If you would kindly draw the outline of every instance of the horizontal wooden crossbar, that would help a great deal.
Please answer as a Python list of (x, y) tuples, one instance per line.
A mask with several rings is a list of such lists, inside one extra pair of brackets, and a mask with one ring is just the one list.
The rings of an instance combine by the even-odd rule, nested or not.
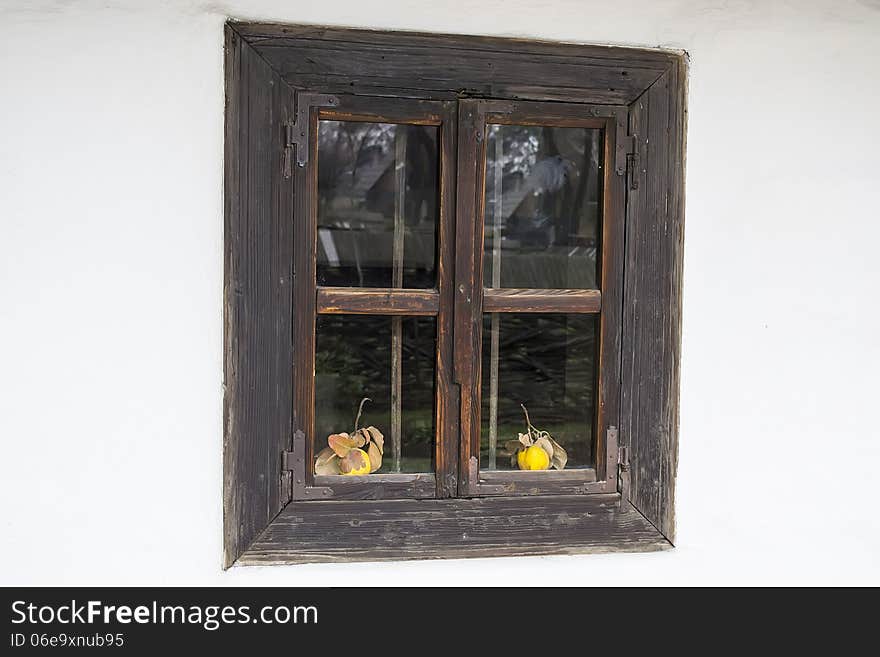
[(601, 308), (601, 292), (597, 290), (549, 289), (519, 289), (515, 288), (491, 289), (484, 289), (483, 312), (519, 312), (542, 313), (598, 313)]
[(437, 315), (439, 310), (439, 293), (435, 290), (421, 290), (381, 288), (341, 288), (319, 287), (317, 291), (317, 313), (322, 314), (356, 314), (426, 316)]

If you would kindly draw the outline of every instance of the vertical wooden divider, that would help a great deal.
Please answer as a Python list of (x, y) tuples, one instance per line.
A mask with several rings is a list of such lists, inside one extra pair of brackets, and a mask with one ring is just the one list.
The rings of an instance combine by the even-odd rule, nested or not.
[[(394, 174), (395, 190), (392, 260), (392, 288), (397, 289), (403, 288), (403, 271), (405, 215), (407, 134), (406, 126), (398, 125), (395, 129), (395, 170)], [(401, 472), (402, 447), (402, 317), (396, 316), (391, 318), (392, 326), (391, 421), (392, 463), (392, 472)]]
[(437, 347), (436, 374), (436, 429), (435, 466), (437, 481), (437, 496), (443, 498), (454, 497), (458, 491), (458, 480), (460, 388), (453, 384), (453, 330), (456, 277), (455, 249), (456, 243), (456, 202), (457, 102), (444, 102), (442, 109), (442, 122), (440, 130), (440, 156), (439, 167), (440, 177), (438, 249), (439, 256), (437, 281), (440, 298), (440, 307), (436, 325)]
[[(489, 439), (488, 470), (495, 470), (497, 466), (498, 404), (499, 384), (500, 313), (492, 313), (490, 333), (490, 385), (489, 408)], [(503, 166), (503, 139), (499, 128), (495, 137), (493, 204), (493, 221), (492, 288), (501, 288), (501, 251), (503, 208), (503, 190), (502, 186)]]

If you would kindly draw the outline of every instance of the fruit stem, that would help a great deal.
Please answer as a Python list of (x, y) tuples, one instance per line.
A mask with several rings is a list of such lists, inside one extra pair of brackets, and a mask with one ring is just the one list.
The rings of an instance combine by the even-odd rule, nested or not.
[(524, 412), (527, 424), (527, 431), (530, 439), (532, 435), (532, 430), (533, 428), (537, 434), (537, 429), (531, 424), (528, 412), (526, 407), (521, 403), (520, 405)]
[(359, 423), (361, 416), (364, 404), (366, 401), (372, 402), (371, 398), (363, 398), (360, 403), (357, 415), (355, 420), (353, 433), (357, 433), (359, 429)]

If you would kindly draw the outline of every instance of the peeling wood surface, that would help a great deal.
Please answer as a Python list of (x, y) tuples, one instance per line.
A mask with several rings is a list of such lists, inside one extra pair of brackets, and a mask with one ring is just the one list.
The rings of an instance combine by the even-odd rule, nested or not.
[(482, 491), (492, 491), (492, 495), (503, 496), (526, 495), (583, 495), (601, 492), (611, 492), (616, 488), (615, 484), (597, 480), (595, 468), (580, 468), (560, 471), (555, 471), (481, 470), (479, 474), (480, 493), (487, 494)]
[(288, 445), (292, 399), (290, 367), (293, 358), (290, 331), (292, 275), (291, 262), (293, 243), (291, 216), (293, 200), (292, 186), (281, 177), (283, 125), (293, 108), (292, 91), (256, 52), (227, 27), (226, 34), (227, 103), (225, 164), (224, 399), (224, 507), (225, 565), (229, 566), (288, 501), (282, 484), (281, 453)]
[(453, 383), (455, 281), (456, 227), (456, 190), (457, 106), (456, 102), (444, 102), (442, 113), (443, 122), (440, 128), (440, 172), (438, 264), (438, 281), (441, 309), (437, 318), (436, 395), (435, 424), (437, 433), (435, 443), (435, 468), (437, 480), (437, 498), (449, 498), (457, 493), (459, 474), (458, 450), (459, 406), (460, 388)]
[(640, 159), (638, 190), (629, 189), (627, 206), (626, 271), (622, 357), (622, 401), (621, 424), (622, 440), (629, 444), (632, 502), (670, 541), (674, 541), (674, 494), (677, 453), (683, 238), (684, 130), (685, 124), (684, 63), (665, 74), (631, 107), (629, 133), (636, 135)]
[(483, 557), (560, 554), (608, 551), (649, 551), (666, 549), (670, 545), (639, 513), (626, 504), (621, 511), (618, 495), (597, 495), (589, 497), (506, 498), (345, 502), (292, 502), (243, 556), (239, 563), (256, 565), (289, 563)]
[(315, 476), (315, 486), (332, 488), (334, 498), (349, 500), (392, 499), (422, 499), (435, 497), (437, 484), (435, 474), (418, 473), (414, 474), (402, 473), (394, 473), (382, 474), (375, 473), (370, 475), (326, 476)]
[(474, 446), (474, 437), (479, 430), (479, 382), (477, 378), (481, 347), (478, 326), (482, 321), (482, 273), (476, 262), (483, 243), (482, 226), (473, 218), (482, 215), (483, 168), (478, 166), (483, 152), (484, 116), (479, 101), (463, 100), (458, 103), (458, 136), (456, 174), (456, 206), (455, 271), (456, 284), (454, 314), (454, 380), (459, 390), (459, 481), (458, 494), (463, 497), (477, 494), (479, 483), (472, 472), (479, 449), (479, 441)]

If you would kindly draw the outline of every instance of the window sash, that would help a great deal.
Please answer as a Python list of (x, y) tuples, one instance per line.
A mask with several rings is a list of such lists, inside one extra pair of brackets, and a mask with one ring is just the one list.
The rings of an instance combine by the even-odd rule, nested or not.
[[(461, 441), (459, 493), (462, 497), (607, 493), (616, 491), (616, 440), (612, 429), (619, 425), (620, 304), (623, 282), (623, 232), (625, 189), (618, 171), (618, 143), (626, 128), (626, 108), (556, 103), (462, 100), (459, 105), (459, 138), (457, 228), (457, 273), (456, 344), (467, 344), (467, 353), (456, 351), (456, 381), (461, 384)], [(596, 128), (603, 129), (602, 223), (599, 251), (599, 289), (535, 289), (493, 288), (490, 281), (483, 281), (485, 195), (487, 152), (487, 129), (490, 124)], [(558, 471), (525, 472), (482, 469), (479, 460), (481, 433), (482, 391), (482, 321), (484, 313), (595, 313), (600, 315), (593, 467)]]
[[(457, 464), (457, 445), (447, 438), (455, 435), (456, 418), (450, 416), (452, 291), (453, 193), (450, 159), (455, 148), (455, 118), (453, 102), (377, 97), (339, 95), (332, 106), (309, 107), (305, 114), (309, 118), (308, 164), (295, 170), (295, 249), (294, 324), (293, 339), (298, 355), (293, 365), (294, 393), (293, 453), (303, 455), (294, 462), (292, 499), (381, 499), (447, 497), (454, 495)], [(318, 287), (316, 281), (317, 227), (318, 120), (356, 121), (439, 126), (439, 191), (437, 285), (435, 289)], [(397, 473), (345, 476), (315, 476), (314, 459), (320, 448), (315, 431), (315, 321), (318, 314), (362, 314), (436, 317), (435, 404), (434, 473)], [(309, 94), (298, 94), (297, 102), (308, 102)]]
[[(308, 165), (296, 169), (296, 270), (294, 336), (300, 354), (294, 366), (295, 405), (293, 442), (302, 441), (303, 460), (294, 476), (303, 486), (294, 486), (293, 499), (376, 499), (535, 494), (580, 494), (613, 492), (616, 454), (609, 453), (607, 429), (618, 425), (620, 313), (624, 187), (616, 171), (617, 132), (625, 128), (625, 108), (573, 104), (463, 100), (456, 102), (339, 96), (336, 106), (309, 108), (310, 136)], [(320, 287), (316, 285), (317, 193), (317, 120), (335, 120), (436, 125), (440, 127), (440, 182), (438, 273), (436, 289)], [(319, 444), (314, 433), (315, 317), (319, 314), (425, 315), (438, 317), (435, 398), (435, 473), (394, 473), (339, 477), (315, 476), (312, 468)], [(485, 134), (489, 123), (603, 129), (602, 229), (599, 256), (599, 289), (528, 289), (483, 287), (483, 199), (486, 161)], [(600, 316), (594, 455), (594, 467), (536, 473), (479, 470), (481, 391), (482, 313), (594, 313)], [(457, 160), (453, 162), (457, 132)], [(451, 182), (456, 173), (456, 191)]]

